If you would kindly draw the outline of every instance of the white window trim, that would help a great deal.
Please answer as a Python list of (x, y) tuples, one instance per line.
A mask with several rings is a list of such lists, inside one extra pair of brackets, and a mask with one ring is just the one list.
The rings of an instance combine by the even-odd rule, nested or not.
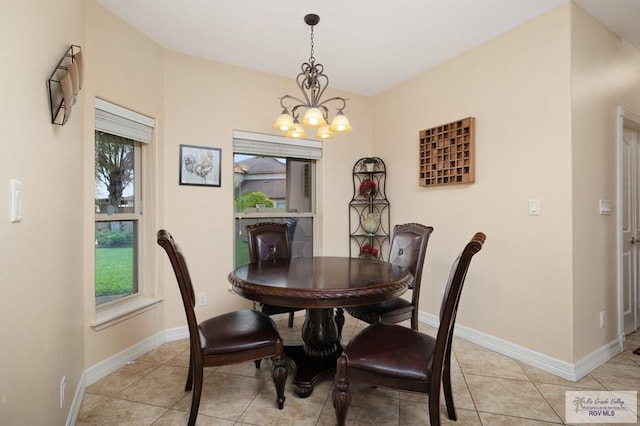
[(162, 300), (161, 298), (138, 297), (131, 300), (110, 306), (110, 307), (96, 311), (94, 322), (91, 323), (91, 327), (97, 331), (104, 329), (152, 309), (155, 309)]
[(323, 145), (320, 141), (305, 139), (293, 139), (280, 136), (233, 130), (233, 152), (240, 152), (247, 154), (282, 157), (288, 157), (317, 160), (322, 159), (322, 149)]
[(144, 143), (152, 143), (152, 133), (155, 126), (155, 120), (151, 118), (101, 99), (96, 97), (95, 102), (95, 129), (104, 132), (131, 139)]

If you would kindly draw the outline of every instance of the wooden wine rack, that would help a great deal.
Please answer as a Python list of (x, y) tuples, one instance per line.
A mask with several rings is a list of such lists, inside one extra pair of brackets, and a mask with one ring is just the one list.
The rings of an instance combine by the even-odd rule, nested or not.
[(448, 184), (473, 183), (475, 179), (475, 117), (468, 117), (457, 121), (420, 131), (420, 159), (419, 184), (424, 187)]

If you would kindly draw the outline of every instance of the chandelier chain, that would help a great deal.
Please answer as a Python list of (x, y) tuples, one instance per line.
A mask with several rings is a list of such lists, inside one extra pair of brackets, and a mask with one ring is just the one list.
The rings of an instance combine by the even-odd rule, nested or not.
[(311, 28), (310, 43), (311, 48), (309, 61), (312, 65), (315, 61), (314, 52), (314, 29), (313, 31), (314, 26), (312, 24)]

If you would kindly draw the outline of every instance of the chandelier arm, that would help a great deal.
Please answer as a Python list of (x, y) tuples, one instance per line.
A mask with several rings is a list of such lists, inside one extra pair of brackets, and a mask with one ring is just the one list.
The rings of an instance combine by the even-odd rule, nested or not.
[(323, 117), (326, 123), (329, 124), (329, 112), (327, 107), (323, 105), (324, 103), (324, 102), (320, 104), (319, 103), (318, 107), (321, 111), (323, 115)]
[(348, 99), (340, 97), (333, 97), (328, 99), (327, 99), (320, 103), (318, 106), (323, 106), (328, 103), (332, 101), (341, 101), (342, 103), (342, 108), (336, 108), (340, 111), (341, 111), (346, 108), (346, 102)]
[(312, 101), (313, 100), (309, 98), (309, 96), (305, 90), (305, 83), (308, 79), (308, 77), (306, 73), (302, 72), (297, 75), (296, 82), (299, 89), (302, 94), (304, 95), (305, 101), (300, 101), (301, 103), (310, 107), (313, 105)]
[(278, 99), (280, 99), (280, 103), (281, 107), (289, 109), (289, 107), (285, 106), (284, 103), (284, 99), (290, 99), (300, 103), (300, 105), (296, 105), (293, 107), (302, 106), (306, 106), (305, 101), (302, 100), (302, 99), (295, 97), (291, 95), (285, 95)]
[(296, 121), (299, 117), (299, 115), (297, 112), (298, 108), (308, 108), (308, 106), (304, 104), (299, 104), (295, 106), (294, 106), (291, 111), (292, 116)]
[(324, 93), (325, 90), (328, 86), (329, 80), (327, 76), (320, 71), (314, 76), (314, 80), (316, 84), (312, 87), (310, 89), (313, 95), (312, 101), (311, 105), (317, 107), (321, 104), (319, 101)]

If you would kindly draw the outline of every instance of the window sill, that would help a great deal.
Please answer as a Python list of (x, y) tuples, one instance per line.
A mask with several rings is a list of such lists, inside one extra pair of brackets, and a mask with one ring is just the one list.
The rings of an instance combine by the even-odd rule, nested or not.
[(135, 316), (155, 308), (163, 299), (151, 298), (136, 298), (136, 299), (113, 306), (96, 312), (94, 322), (90, 324), (92, 328), (97, 331), (104, 329)]

